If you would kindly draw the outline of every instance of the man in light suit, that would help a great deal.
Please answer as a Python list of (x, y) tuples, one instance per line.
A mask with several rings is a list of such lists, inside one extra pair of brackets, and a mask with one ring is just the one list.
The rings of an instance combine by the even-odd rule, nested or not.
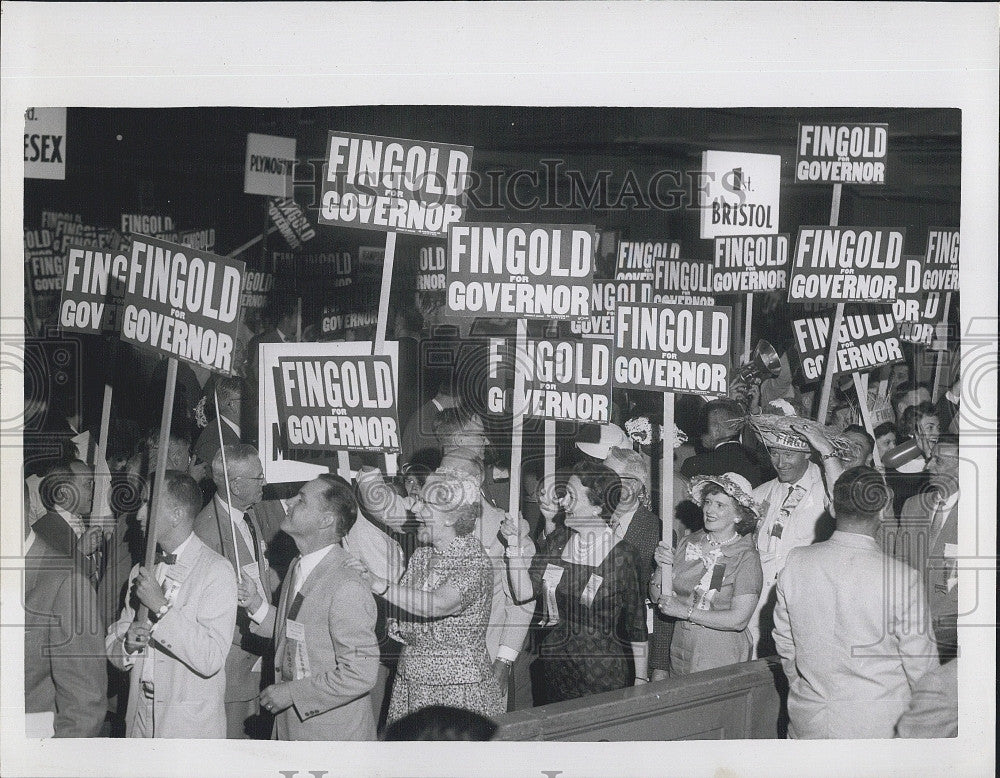
[(930, 473), (929, 489), (906, 500), (901, 511), (894, 545), (896, 557), (920, 572), (928, 595), (932, 625), (942, 663), (957, 656), (958, 577), (957, 573), (959, 477), (959, 450), (956, 441), (947, 438), (937, 442), (928, 465)]
[(938, 667), (937, 653), (925, 621), (926, 601), (919, 574), (884, 553), (875, 538), (884, 514), (891, 509), (891, 495), (880, 473), (863, 465), (844, 471), (833, 488), (833, 506), (838, 528), (828, 541), (792, 549), (778, 578), (773, 636), (788, 682), (789, 737), (797, 738), (891, 738), (901, 715), (908, 709), (914, 691), (924, 674)]
[[(262, 707), (276, 716), (275, 737), (280, 740), (375, 740), (376, 728), (369, 694), (377, 681), (379, 649), (375, 634), (376, 606), (369, 586), (365, 583), (340, 544), (356, 520), (357, 508), (351, 487), (337, 476), (323, 474), (305, 484), (291, 501), (283, 529), (295, 540), (300, 552), (284, 582), (277, 607), (269, 607), (266, 620), (255, 630), (274, 636), (276, 683), (266, 688), (260, 697)], [(244, 582), (239, 591), (251, 612), (260, 607), (259, 596)]]
[[(168, 470), (163, 484), (162, 507), (156, 523), (155, 538), (163, 553), (152, 570), (137, 564), (130, 577), (129, 588), (134, 594), (129, 597), (117, 622), (109, 628), (106, 643), (107, 656), (114, 666), (131, 672), (126, 724), (126, 737), (195, 738), (225, 738), (226, 728), (224, 700), (226, 687), (225, 662), (231, 644), (237, 608), (235, 572), (227, 560), (206, 546), (192, 530), (201, 504), (201, 493), (195, 481), (186, 474)], [(137, 601), (148, 607), (152, 623), (135, 621)]]
[[(216, 488), (215, 496), (198, 515), (194, 527), (195, 534), (210, 548), (225, 557), (237, 572), (238, 579), (245, 579), (257, 589), (261, 602), (257, 612), (249, 611), (244, 607), (238, 610), (231, 645), (226, 663), (226, 701), (227, 739), (247, 738), (246, 726), (258, 714), (257, 699), (261, 689), (262, 658), (268, 653), (269, 640), (250, 631), (250, 623), (254, 618), (259, 623), (265, 616), (279, 581), (267, 563), (263, 531), (254, 511), (261, 502), (264, 485), (263, 471), (256, 448), (245, 444), (227, 446), (216, 452), (212, 465), (212, 473)], [(227, 462), (223, 468), (223, 453)]]
[(104, 655), (103, 626), (93, 585), (81, 571), (78, 559), (65, 556), (51, 547), (41, 537), (34, 537), (25, 556), (25, 625), (24, 636), (26, 737), (97, 737), (104, 723), (107, 706), (107, 665)]

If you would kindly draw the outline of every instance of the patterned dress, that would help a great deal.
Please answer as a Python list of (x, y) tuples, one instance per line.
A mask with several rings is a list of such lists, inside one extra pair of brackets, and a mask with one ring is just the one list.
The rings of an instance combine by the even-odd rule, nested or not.
[[(714, 550), (705, 542), (706, 532), (701, 530), (682, 539), (674, 552), (673, 575), (673, 593), (683, 602), (704, 610), (725, 610), (730, 608), (734, 597), (749, 594), (759, 598), (762, 587), (761, 563), (752, 534), (742, 536), (734, 542)], [(750, 660), (751, 639), (748, 631), (717, 630), (698, 625), (684, 619), (677, 619), (670, 651), (671, 677), (678, 676)]]
[(561, 555), (571, 536), (569, 531), (561, 529), (548, 537), (540, 553), (533, 559), (530, 574), (534, 590), (540, 601), (543, 623), (539, 659), (544, 703), (573, 699), (590, 694), (624, 688), (632, 683), (634, 675), (631, 659), (631, 642), (645, 642), (648, 638), (643, 591), (640, 587), (638, 552), (624, 540), (616, 543), (601, 564), (595, 567), (564, 561)]
[(455, 538), (445, 550), (437, 551), (433, 546), (422, 546), (415, 551), (400, 582), (401, 586), (432, 592), (447, 584), (460, 592), (462, 608), (457, 614), (438, 619), (423, 619), (408, 614), (395, 626), (395, 636), (404, 643), (391, 695), (388, 716), (390, 722), (428, 705), (443, 705), (467, 709), (493, 718), (505, 712), (502, 693), (494, 675), (485, 640), (493, 591), (493, 568), (479, 540), (471, 535)]

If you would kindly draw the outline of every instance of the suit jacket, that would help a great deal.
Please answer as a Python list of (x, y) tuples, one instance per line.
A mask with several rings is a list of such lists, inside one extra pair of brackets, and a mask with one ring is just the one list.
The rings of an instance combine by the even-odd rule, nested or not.
[[(219, 450), (219, 420), (213, 420), (201, 432), (193, 448), (193, 453), (203, 462), (211, 464), (216, 454)], [(240, 438), (236, 433), (227, 423), (223, 422), (221, 426), (224, 445), (234, 445), (241, 442)]]
[(895, 556), (918, 571), (921, 575), (927, 593), (932, 622), (939, 647), (945, 649), (956, 646), (956, 625), (958, 610), (957, 547), (958, 501), (951, 507), (941, 527), (934, 533), (932, 526), (938, 495), (937, 491), (929, 491), (911, 497), (903, 504), (894, 543)]
[[(288, 601), (294, 569), (301, 560), (297, 558), (282, 588), (278, 605), (257, 629), (262, 634), (273, 634), (275, 645), (275, 675), (278, 683), (289, 683), (293, 705), (276, 716), (275, 735), (278, 740), (375, 740), (376, 728), (369, 693), (376, 683), (380, 655), (375, 633), (376, 605), (369, 588), (354, 569), (347, 566), (349, 555), (339, 546), (333, 546), (304, 581), (293, 603)], [(286, 653), (299, 658), (297, 678), (287, 678), (282, 669), (286, 662)], [(305, 642), (288, 636), (290, 620), (302, 626)]]
[(681, 474), (689, 479), (696, 475), (721, 475), (728, 472), (735, 472), (745, 477), (754, 489), (764, 482), (761, 465), (749, 450), (736, 441), (727, 441), (712, 450), (697, 454), (685, 460), (681, 466)]
[(937, 654), (926, 624), (924, 590), (918, 575), (910, 568), (885, 555), (872, 537), (836, 531), (829, 541), (792, 549), (778, 578), (773, 636), (788, 682), (789, 736), (800, 738), (890, 738), (901, 715), (908, 709), (913, 690), (924, 673), (938, 666)]
[(661, 538), (661, 521), (648, 508), (640, 504), (634, 514), (622, 539), (638, 551), (639, 565), (638, 569), (640, 589), (645, 597), (655, 564), (653, 557), (657, 545)]
[[(226, 662), (226, 702), (247, 701), (256, 698), (260, 690), (261, 675), (260, 668), (254, 673), (253, 668), (261, 657), (266, 655), (269, 645), (268, 641), (250, 630), (250, 620), (245, 609), (238, 609), (230, 648)], [(217, 494), (199, 514), (194, 525), (195, 534), (210, 548), (227, 559), (235, 570), (236, 562), (229, 512), (221, 498)], [(252, 507), (247, 513), (253, 526), (257, 540), (258, 572), (265, 589), (263, 595), (266, 603), (270, 603), (278, 582), (267, 562), (266, 547), (260, 525)], [(255, 556), (238, 530), (235, 535), (240, 565), (245, 566), (253, 562)]]
[(55, 712), (54, 729), (55, 737), (97, 737), (103, 724), (107, 707), (107, 666), (104, 655), (104, 624), (97, 606), (96, 593), (76, 561), (51, 548), (43, 539), (37, 537), (25, 557), (25, 713)]
[[(226, 685), (225, 662), (232, 638), (237, 608), (235, 575), (232, 566), (195, 536), (191, 537), (175, 563), (167, 568), (167, 583), (176, 589), (172, 608), (155, 625), (147, 651), (131, 656), (124, 653), (124, 637), (135, 616), (132, 598), (127, 601), (117, 622), (109, 628), (106, 643), (107, 656), (116, 667), (132, 671), (126, 720), (126, 737), (145, 736), (168, 738), (226, 738), (226, 720), (224, 702)], [(152, 679), (154, 690), (152, 719), (156, 728), (151, 732), (136, 731), (136, 716), (138, 709), (151, 705), (143, 694), (140, 679)], [(130, 579), (130, 587), (137, 571), (134, 567)]]
[(54, 510), (49, 510), (32, 525), (32, 530), (36, 536), (44, 540), (50, 549), (57, 554), (68, 557), (72, 556), (77, 553), (78, 538), (72, 528), (62, 516)]

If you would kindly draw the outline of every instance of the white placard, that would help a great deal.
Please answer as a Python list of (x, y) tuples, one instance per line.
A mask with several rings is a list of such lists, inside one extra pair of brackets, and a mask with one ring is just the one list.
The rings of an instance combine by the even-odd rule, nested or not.
[(65, 180), (65, 163), (67, 147), (66, 128), (66, 107), (57, 108), (29, 108), (25, 113), (24, 148), (24, 178)]
[(296, 154), (296, 139), (276, 136), (248, 133), (245, 167), (245, 177), (244, 192), (248, 194), (258, 194), (281, 198), (292, 197), (292, 179)]
[(701, 221), (700, 238), (707, 239), (724, 236), (778, 234), (778, 229), (781, 159), (779, 155), (718, 151), (704, 151), (702, 155), (702, 168), (705, 185), (700, 194)]

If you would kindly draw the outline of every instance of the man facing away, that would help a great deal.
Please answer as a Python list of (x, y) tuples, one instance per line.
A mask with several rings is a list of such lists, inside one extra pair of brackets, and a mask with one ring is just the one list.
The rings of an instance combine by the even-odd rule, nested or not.
[(897, 721), (909, 707), (913, 691), (925, 673), (938, 667), (937, 651), (927, 626), (924, 588), (916, 571), (883, 553), (874, 536), (892, 499), (881, 474), (863, 465), (843, 472), (832, 490), (837, 529), (828, 541), (792, 549), (778, 578), (773, 636), (788, 682), (789, 737), (796, 738), (891, 738)]
[[(162, 486), (161, 513), (157, 516), (155, 536), (161, 552), (153, 569), (137, 564), (130, 577), (129, 590), (135, 593), (128, 598), (117, 622), (109, 628), (106, 643), (107, 656), (113, 665), (131, 673), (126, 723), (126, 737), (197, 738), (225, 738), (226, 728), (224, 700), (226, 686), (225, 665), (233, 634), (237, 606), (235, 573), (229, 562), (204, 544), (192, 531), (201, 503), (201, 493), (193, 477), (168, 469)], [(151, 621), (135, 621), (138, 602), (148, 607)]]
[[(352, 565), (353, 559), (340, 545), (357, 518), (357, 505), (350, 485), (334, 475), (324, 474), (305, 484), (291, 501), (282, 527), (295, 541), (301, 555), (294, 560), (283, 583), (278, 606), (269, 606), (261, 624), (252, 627), (256, 633), (274, 637), (276, 682), (264, 689), (259, 698), (263, 708), (275, 716), (275, 737), (280, 740), (375, 740), (376, 726), (369, 694), (377, 681), (380, 649), (375, 635), (376, 607), (370, 588)], [(262, 606), (261, 597), (244, 579), (239, 591), (249, 613)]]

